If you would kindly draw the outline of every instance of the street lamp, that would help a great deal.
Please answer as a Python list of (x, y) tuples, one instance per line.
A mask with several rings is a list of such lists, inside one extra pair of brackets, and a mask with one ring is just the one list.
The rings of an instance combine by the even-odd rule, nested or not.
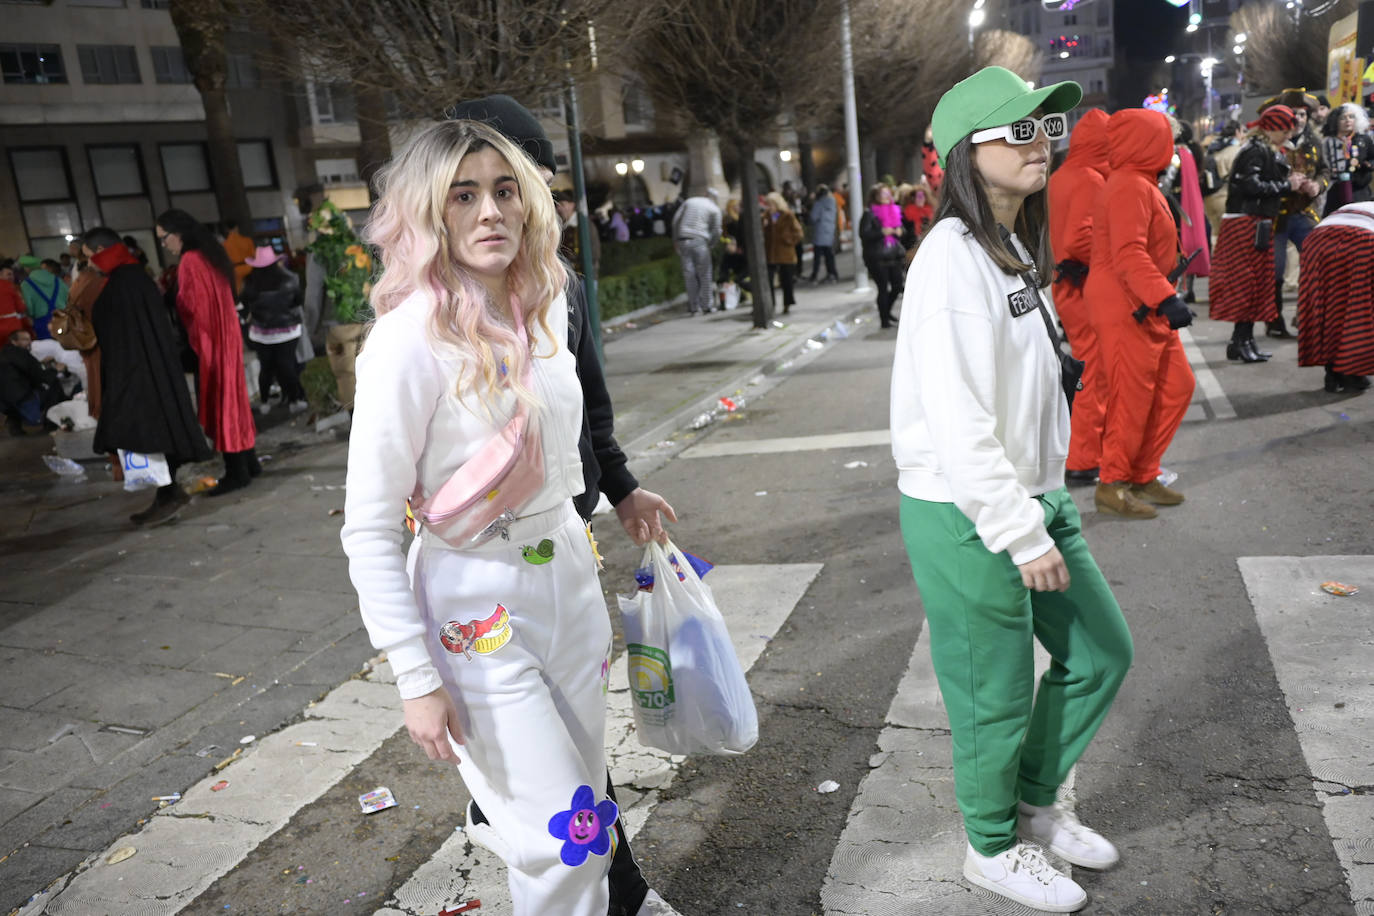
[(970, 12), (968, 18), (969, 31), (968, 36), (969, 46), (971, 50), (974, 45), (974, 36), (975, 30), (981, 26), (986, 20), (986, 11), (984, 7), (986, 0), (975, 0), (974, 6)]
[(1177, 58), (1175, 55), (1171, 54), (1164, 58), (1165, 63), (1172, 63), (1176, 62)]

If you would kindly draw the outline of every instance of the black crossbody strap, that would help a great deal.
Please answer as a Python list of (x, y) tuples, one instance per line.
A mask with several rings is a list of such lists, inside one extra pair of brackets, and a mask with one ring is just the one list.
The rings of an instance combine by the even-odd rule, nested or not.
[[(1024, 272), (1020, 274), (1035, 302), (1055, 351), (1062, 358), (1061, 339), (1054, 327), (1041, 295), (1037, 279), (1033, 273)], [(1022, 256), (1015, 246), (1007, 229), (999, 225), (1000, 234), (1004, 245), (1010, 254), (1020, 261)]]

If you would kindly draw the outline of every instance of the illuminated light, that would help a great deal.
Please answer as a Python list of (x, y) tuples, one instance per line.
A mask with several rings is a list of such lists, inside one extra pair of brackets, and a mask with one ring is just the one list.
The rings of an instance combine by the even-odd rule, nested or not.
[(65, 239), (69, 244), (75, 240), (75, 236), (70, 234), (65, 235)]
[(1238, 44), (1233, 47), (1233, 54), (1239, 55), (1243, 53), (1244, 49), (1243, 45)]
[(976, 28), (982, 25), (986, 18), (986, 11), (976, 8), (970, 12), (968, 21), (971, 28)]
[(1170, 54), (1164, 59), (1166, 63), (1174, 63), (1177, 59), (1175, 55)]
[(1195, 12), (1190, 14), (1188, 20), (1190, 24), (1196, 25), (1201, 23), (1202, 17), (1200, 13)]
[(1063, 51), (1059, 54), (1060, 59), (1067, 59), (1070, 57), (1070, 53), (1067, 51)]
[(1235, 41), (1242, 44), (1246, 42), (1248, 38), (1248, 34), (1241, 32), (1243, 33), (1238, 33), (1235, 37)]
[(779, 157), (781, 161), (786, 162), (790, 162), (792, 157), (791, 150), (784, 149), (779, 152)]
[(643, 172), (645, 165), (644, 160), (637, 158), (631, 161), (631, 169), (637, 174)]
[(624, 176), (628, 174), (629, 168), (628, 164), (623, 161), (615, 163), (615, 170), (618, 175)]
[(1191, 23), (1185, 27), (1185, 31), (1189, 33), (1197, 32), (1199, 25)]

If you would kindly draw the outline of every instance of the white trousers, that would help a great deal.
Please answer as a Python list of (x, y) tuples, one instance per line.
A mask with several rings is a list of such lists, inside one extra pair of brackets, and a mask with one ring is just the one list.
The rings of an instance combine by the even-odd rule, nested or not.
[(618, 835), (614, 805), (605, 798), (605, 703), (612, 632), (585, 526), (569, 500), (560, 508), (512, 523), (508, 541), (497, 538), (479, 547), (458, 551), (422, 534), (411, 547), (411, 582), (427, 627), (430, 654), (456, 704), (467, 744), (457, 747), (461, 777), (495, 833), (494, 849), (507, 863), (514, 916), (604, 916), (609, 906), (607, 876)]

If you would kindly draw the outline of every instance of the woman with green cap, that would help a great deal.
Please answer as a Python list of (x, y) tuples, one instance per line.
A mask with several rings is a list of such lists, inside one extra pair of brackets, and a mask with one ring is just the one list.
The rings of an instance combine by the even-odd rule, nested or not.
[[(891, 419), (894, 457), (898, 466), (903, 536), (926, 613), (933, 663), (950, 720), (956, 793), (968, 839), (963, 872), (970, 883), (1043, 912), (1072, 912), (1087, 903), (1084, 889), (1046, 862), (1041, 846), (1074, 865), (1105, 869), (1118, 859), (1116, 848), (1056, 801), (1060, 787), (1101, 724), (1132, 660), (1132, 643), (1123, 615), (1081, 535), (1079, 513), (1063, 485), (1070, 421), (1047, 286), (1053, 261), (1048, 240), (1045, 193), (1051, 142), (1067, 135), (1066, 117), (1083, 93), (1075, 82), (1033, 89), (1009, 70), (990, 66), (959, 83), (940, 99), (932, 119), (933, 137), (945, 174), (940, 209), (910, 268), (892, 378)], [(1037, 639), (1053, 662), (1035, 691), (1032, 648)]]

